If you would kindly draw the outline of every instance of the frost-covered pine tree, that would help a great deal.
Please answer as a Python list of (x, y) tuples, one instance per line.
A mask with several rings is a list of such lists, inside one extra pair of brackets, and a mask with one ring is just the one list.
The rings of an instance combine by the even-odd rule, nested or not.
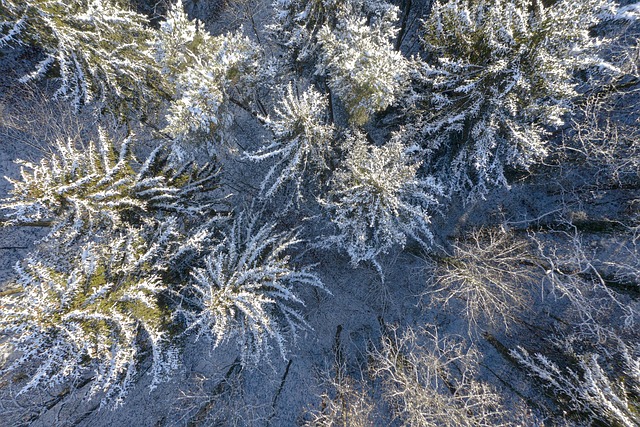
[(404, 88), (407, 81), (407, 62), (400, 52), (394, 50), (393, 41), (397, 34), (397, 28), (393, 25), (397, 19), (397, 10), (393, 8), (379, 20), (367, 24), (367, 18), (349, 14), (338, 21), (335, 27), (323, 26), (317, 35), (321, 48), (321, 57), (317, 67), (317, 73), (328, 75), (329, 88), (345, 103), (350, 122), (356, 125), (364, 125), (374, 113), (382, 111), (392, 104)]
[(158, 94), (164, 92), (163, 81), (160, 77), (160, 71), (146, 44), (154, 36), (145, 17), (125, 7), (125, 2), (114, 0), (4, 0), (0, 9), (0, 46), (20, 44), (34, 44), (44, 51), (45, 57), (38, 65), (36, 70), (20, 79), (24, 82), (53, 73), (60, 84), (55, 94), (69, 99), (76, 108), (92, 100), (97, 100), (126, 118), (137, 109), (145, 109), (147, 103), (157, 103)]
[(446, 179), (450, 191), (466, 194), (468, 200), (482, 198), (492, 186), (506, 186), (505, 167), (526, 168), (546, 155), (545, 131), (563, 123), (563, 115), (571, 109), (571, 101), (577, 96), (575, 71), (606, 65), (599, 55), (600, 41), (589, 34), (590, 29), (611, 14), (612, 6), (611, 0), (561, 0), (545, 6), (546, 2), (530, 0), (454, 0), (435, 2), (431, 13), (425, 21), (423, 38), (426, 60), (413, 71), (415, 95), (408, 98), (413, 105), (414, 113), (410, 126), (431, 154), (432, 164)]
[(252, 153), (247, 153), (247, 158), (254, 161), (263, 161), (274, 158), (275, 162), (264, 179), (261, 190), (266, 197), (271, 197), (277, 191), (288, 183), (292, 183), (295, 187), (295, 198), (302, 199), (303, 185), (307, 185), (314, 175), (328, 170), (333, 146), (335, 127), (327, 122), (328, 99), (312, 87), (299, 94), (290, 83), (283, 96), (279, 106), (275, 108), (275, 118), (264, 118), (266, 126), (273, 132), (274, 140), (269, 144)]
[(167, 115), (168, 126), (164, 130), (179, 140), (191, 139), (200, 134), (210, 135), (214, 131), (223, 129), (230, 124), (231, 116), (228, 110), (230, 91), (234, 88), (246, 88), (252, 84), (258, 67), (259, 49), (246, 37), (237, 32), (213, 37), (204, 29), (202, 22), (189, 19), (183, 8), (182, 1), (178, 0), (169, 10), (156, 35), (154, 43), (155, 56), (169, 82), (172, 97)]
[(432, 237), (430, 226), (430, 211), (437, 203), (437, 198), (441, 192), (439, 185), (432, 178), (418, 178), (417, 173), (421, 163), (411, 149), (396, 139), (380, 147), (368, 145), (362, 133), (357, 132), (349, 137), (347, 143), (347, 156), (340, 169), (333, 176), (328, 194), (319, 202), (330, 212), (332, 222), (337, 226), (338, 234), (326, 240), (327, 245), (334, 244), (347, 251), (353, 265), (366, 261), (372, 262), (380, 269), (376, 259), (380, 254), (388, 252), (395, 245), (404, 246), (408, 237), (413, 238), (427, 248)]
[(0, 376), (5, 378), (19, 374), (28, 378), (19, 384), (21, 394), (35, 388), (48, 388), (63, 384), (76, 383), (88, 376), (92, 376), (91, 393), (100, 393), (103, 403), (120, 403), (130, 387), (139, 376), (138, 367), (149, 355), (151, 360), (152, 388), (159, 382), (167, 379), (169, 372), (176, 368), (176, 351), (172, 347), (167, 327), (171, 318), (166, 308), (159, 300), (160, 294), (167, 291), (167, 284), (161, 280), (161, 272), (166, 270), (165, 256), (168, 242), (175, 226), (175, 221), (159, 227), (122, 228), (107, 241), (87, 243), (74, 252), (50, 243), (17, 265), (18, 278), (0, 298), (0, 332), (5, 338), (0, 345), (3, 354), (12, 354), (0, 368)]
[(387, 22), (393, 24), (397, 15), (397, 7), (385, 0), (275, 0), (273, 4), (275, 15), (273, 24), (269, 27), (278, 41), (290, 50), (295, 61), (315, 61), (314, 57), (317, 56), (317, 36), (320, 29), (326, 25), (333, 27), (340, 21), (349, 15), (365, 17), (370, 17), (374, 20)]
[(296, 306), (305, 305), (296, 294), (296, 288), (304, 285), (325, 289), (318, 277), (307, 269), (297, 269), (291, 265), (287, 251), (299, 242), (295, 234), (275, 232), (275, 224), (258, 225), (258, 216), (247, 213), (241, 213), (224, 239), (214, 247), (204, 260), (204, 266), (192, 272), (192, 283), (185, 293), (185, 303), (190, 307), (180, 311), (188, 326), (187, 330), (196, 330), (198, 336), (210, 336), (215, 346), (237, 339), (243, 364), (251, 366), (271, 357), (275, 343), (283, 359), (287, 353), (285, 345), (286, 337), (295, 339), (299, 329), (309, 327)]
[(186, 219), (206, 214), (216, 215), (215, 210), (221, 208), (216, 198), (206, 198), (218, 187), (217, 170), (213, 163), (199, 167), (185, 163), (179, 170), (168, 166), (169, 151), (161, 145), (152, 152), (143, 164), (139, 164), (132, 153), (135, 135), (128, 136), (117, 146), (105, 131), (100, 128), (97, 142), (90, 141), (83, 146), (76, 141), (58, 139), (51, 155), (42, 159), (39, 164), (18, 160), (21, 167), (21, 179), (8, 179), (13, 186), (7, 199), (0, 201), (0, 209), (6, 210), (10, 223), (49, 221), (53, 224), (52, 236), (71, 241), (76, 236), (94, 232), (109, 233), (127, 224), (140, 225), (150, 218), (165, 213), (176, 214)]
[(132, 134), (117, 147), (104, 131), (100, 129), (98, 143), (89, 142), (84, 148), (74, 141), (56, 142), (56, 152), (36, 165), (24, 162), (21, 179), (12, 180), (11, 196), (0, 205), (8, 213), (11, 224), (45, 219), (51, 222), (52, 230), (33, 253), (17, 266), (18, 279), (0, 298), (0, 333), (8, 339), (2, 343), (2, 353), (10, 356), (0, 369), (1, 376), (24, 374), (30, 379), (21, 387), (23, 393), (34, 387), (45, 387), (44, 380), (50, 380), (51, 386), (76, 382), (93, 372), (92, 391), (102, 394), (103, 403), (121, 400), (138, 377), (137, 370), (143, 361), (151, 359), (152, 386), (167, 378), (169, 370), (175, 368), (176, 356), (169, 334), (172, 312), (166, 296), (177, 294), (199, 260), (217, 240), (222, 205), (215, 193), (217, 186), (217, 169), (211, 165), (201, 167), (185, 164), (176, 170), (168, 165), (169, 151), (161, 144), (140, 165), (130, 151), (135, 138)]
[(316, 74), (326, 75), (330, 89), (345, 103), (352, 124), (363, 125), (373, 113), (383, 110), (393, 103), (405, 87), (407, 80), (407, 60), (393, 48), (393, 41), (397, 34), (398, 8), (383, 0), (351, 0), (347, 1), (317, 0), (306, 2), (295, 0), (282, 0), (275, 3), (278, 20), (274, 27), (276, 35), (289, 50), (295, 61), (310, 61), (316, 63)]

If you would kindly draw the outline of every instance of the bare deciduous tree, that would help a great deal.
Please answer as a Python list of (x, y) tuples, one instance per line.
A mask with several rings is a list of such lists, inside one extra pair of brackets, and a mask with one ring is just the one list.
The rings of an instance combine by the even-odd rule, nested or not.
[(471, 232), (466, 237), (455, 242), (450, 256), (436, 258), (430, 285), (433, 289), (427, 292), (431, 306), (449, 306), (454, 298), (460, 300), (464, 306), (463, 313), (468, 320), (470, 329), (489, 326), (494, 327), (501, 325), (508, 330), (516, 316), (526, 308), (531, 290), (538, 286), (542, 277), (530, 244), (526, 240), (518, 238), (508, 231), (501, 229), (479, 229)]
[(478, 365), (479, 353), (475, 348), (466, 345), (456, 337), (440, 336), (436, 328), (426, 327), (419, 329), (408, 329), (400, 335), (396, 329), (383, 338), (381, 349), (372, 352), (374, 362), (373, 369), (376, 375), (381, 378), (384, 384), (382, 391), (384, 396), (391, 404), (394, 412), (404, 425), (425, 427), (448, 426), (452, 427), (471, 426), (476, 427), (503, 426), (512, 425), (505, 419), (506, 409), (501, 403), (500, 395), (491, 387), (476, 378)]

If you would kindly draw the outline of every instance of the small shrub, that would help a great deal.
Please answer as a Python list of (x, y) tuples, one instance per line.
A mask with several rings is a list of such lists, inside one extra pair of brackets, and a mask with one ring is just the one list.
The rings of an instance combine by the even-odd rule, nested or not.
[(449, 426), (453, 427), (468, 426), (504, 426), (511, 425), (506, 419), (506, 410), (502, 405), (500, 397), (492, 387), (476, 379), (478, 366), (479, 354), (477, 350), (452, 337), (441, 337), (435, 328), (425, 328), (420, 330), (408, 329), (399, 337), (394, 329), (391, 335), (383, 337), (381, 349), (373, 352), (374, 374), (383, 380), (383, 396), (389, 402), (394, 413), (404, 426)]

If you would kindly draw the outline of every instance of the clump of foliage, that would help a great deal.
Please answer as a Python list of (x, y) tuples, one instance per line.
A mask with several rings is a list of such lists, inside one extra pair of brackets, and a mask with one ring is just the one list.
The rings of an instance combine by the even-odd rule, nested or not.
[(432, 236), (430, 228), (430, 209), (436, 205), (440, 188), (432, 178), (418, 178), (417, 172), (421, 164), (404, 144), (398, 140), (392, 141), (381, 147), (373, 146), (367, 143), (361, 133), (355, 133), (349, 137), (347, 155), (341, 167), (333, 176), (328, 194), (320, 202), (330, 212), (332, 222), (338, 227), (338, 234), (327, 240), (326, 244), (334, 244), (347, 251), (354, 266), (363, 261), (371, 261), (379, 268), (376, 259), (380, 254), (388, 252), (395, 245), (403, 246), (409, 236), (427, 247)]
[(93, 100), (99, 101), (126, 117), (131, 110), (144, 109), (145, 104), (158, 102), (158, 94), (164, 91), (163, 81), (160, 77), (160, 70), (146, 46), (147, 42), (154, 37), (146, 17), (124, 7), (122, 1), (110, 0), (71, 0), (62, 2), (55, 0), (5, 0), (0, 9), (0, 47), (9, 44), (34, 43), (44, 51), (45, 59), (40, 62), (34, 72), (22, 78), (24, 82), (50, 74), (56, 74), (60, 85), (55, 94), (69, 99), (76, 108)]
[(436, 1), (424, 24), (423, 41), (427, 59), (413, 73), (417, 90), (409, 102), (416, 110), (415, 121), (410, 125), (430, 152), (433, 165), (447, 180), (449, 191), (467, 194), (469, 200), (483, 197), (492, 186), (506, 186), (505, 168), (510, 167), (526, 169), (547, 154), (545, 131), (564, 123), (563, 115), (571, 110), (571, 102), (577, 96), (575, 71), (607, 65), (599, 54), (601, 46), (589, 33), (590, 29), (601, 21), (612, 6), (610, 0), (592, 0), (580, 2), (562, 0), (545, 7), (544, 2), (529, 0), (455, 0), (446, 2)]
[(185, 298), (194, 309), (181, 311), (188, 325), (188, 330), (196, 329), (198, 336), (206, 335), (214, 338), (214, 348), (235, 338), (239, 343), (243, 365), (255, 365), (272, 353), (274, 341), (283, 359), (286, 354), (285, 341), (287, 335), (293, 339), (297, 338), (297, 331), (308, 326), (302, 315), (294, 306), (304, 305), (302, 300), (296, 295), (295, 288), (299, 286), (311, 286), (324, 289), (320, 279), (307, 269), (298, 270), (291, 265), (289, 256), (284, 253), (299, 242), (294, 233), (276, 233), (274, 224), (258, 225), (258, 216), (241, 214), (235, 221), (231, 229), (220, 243), (214, 247), (204, 260), (204, 267), (195, 269), (192, 275), (192, 283)]

